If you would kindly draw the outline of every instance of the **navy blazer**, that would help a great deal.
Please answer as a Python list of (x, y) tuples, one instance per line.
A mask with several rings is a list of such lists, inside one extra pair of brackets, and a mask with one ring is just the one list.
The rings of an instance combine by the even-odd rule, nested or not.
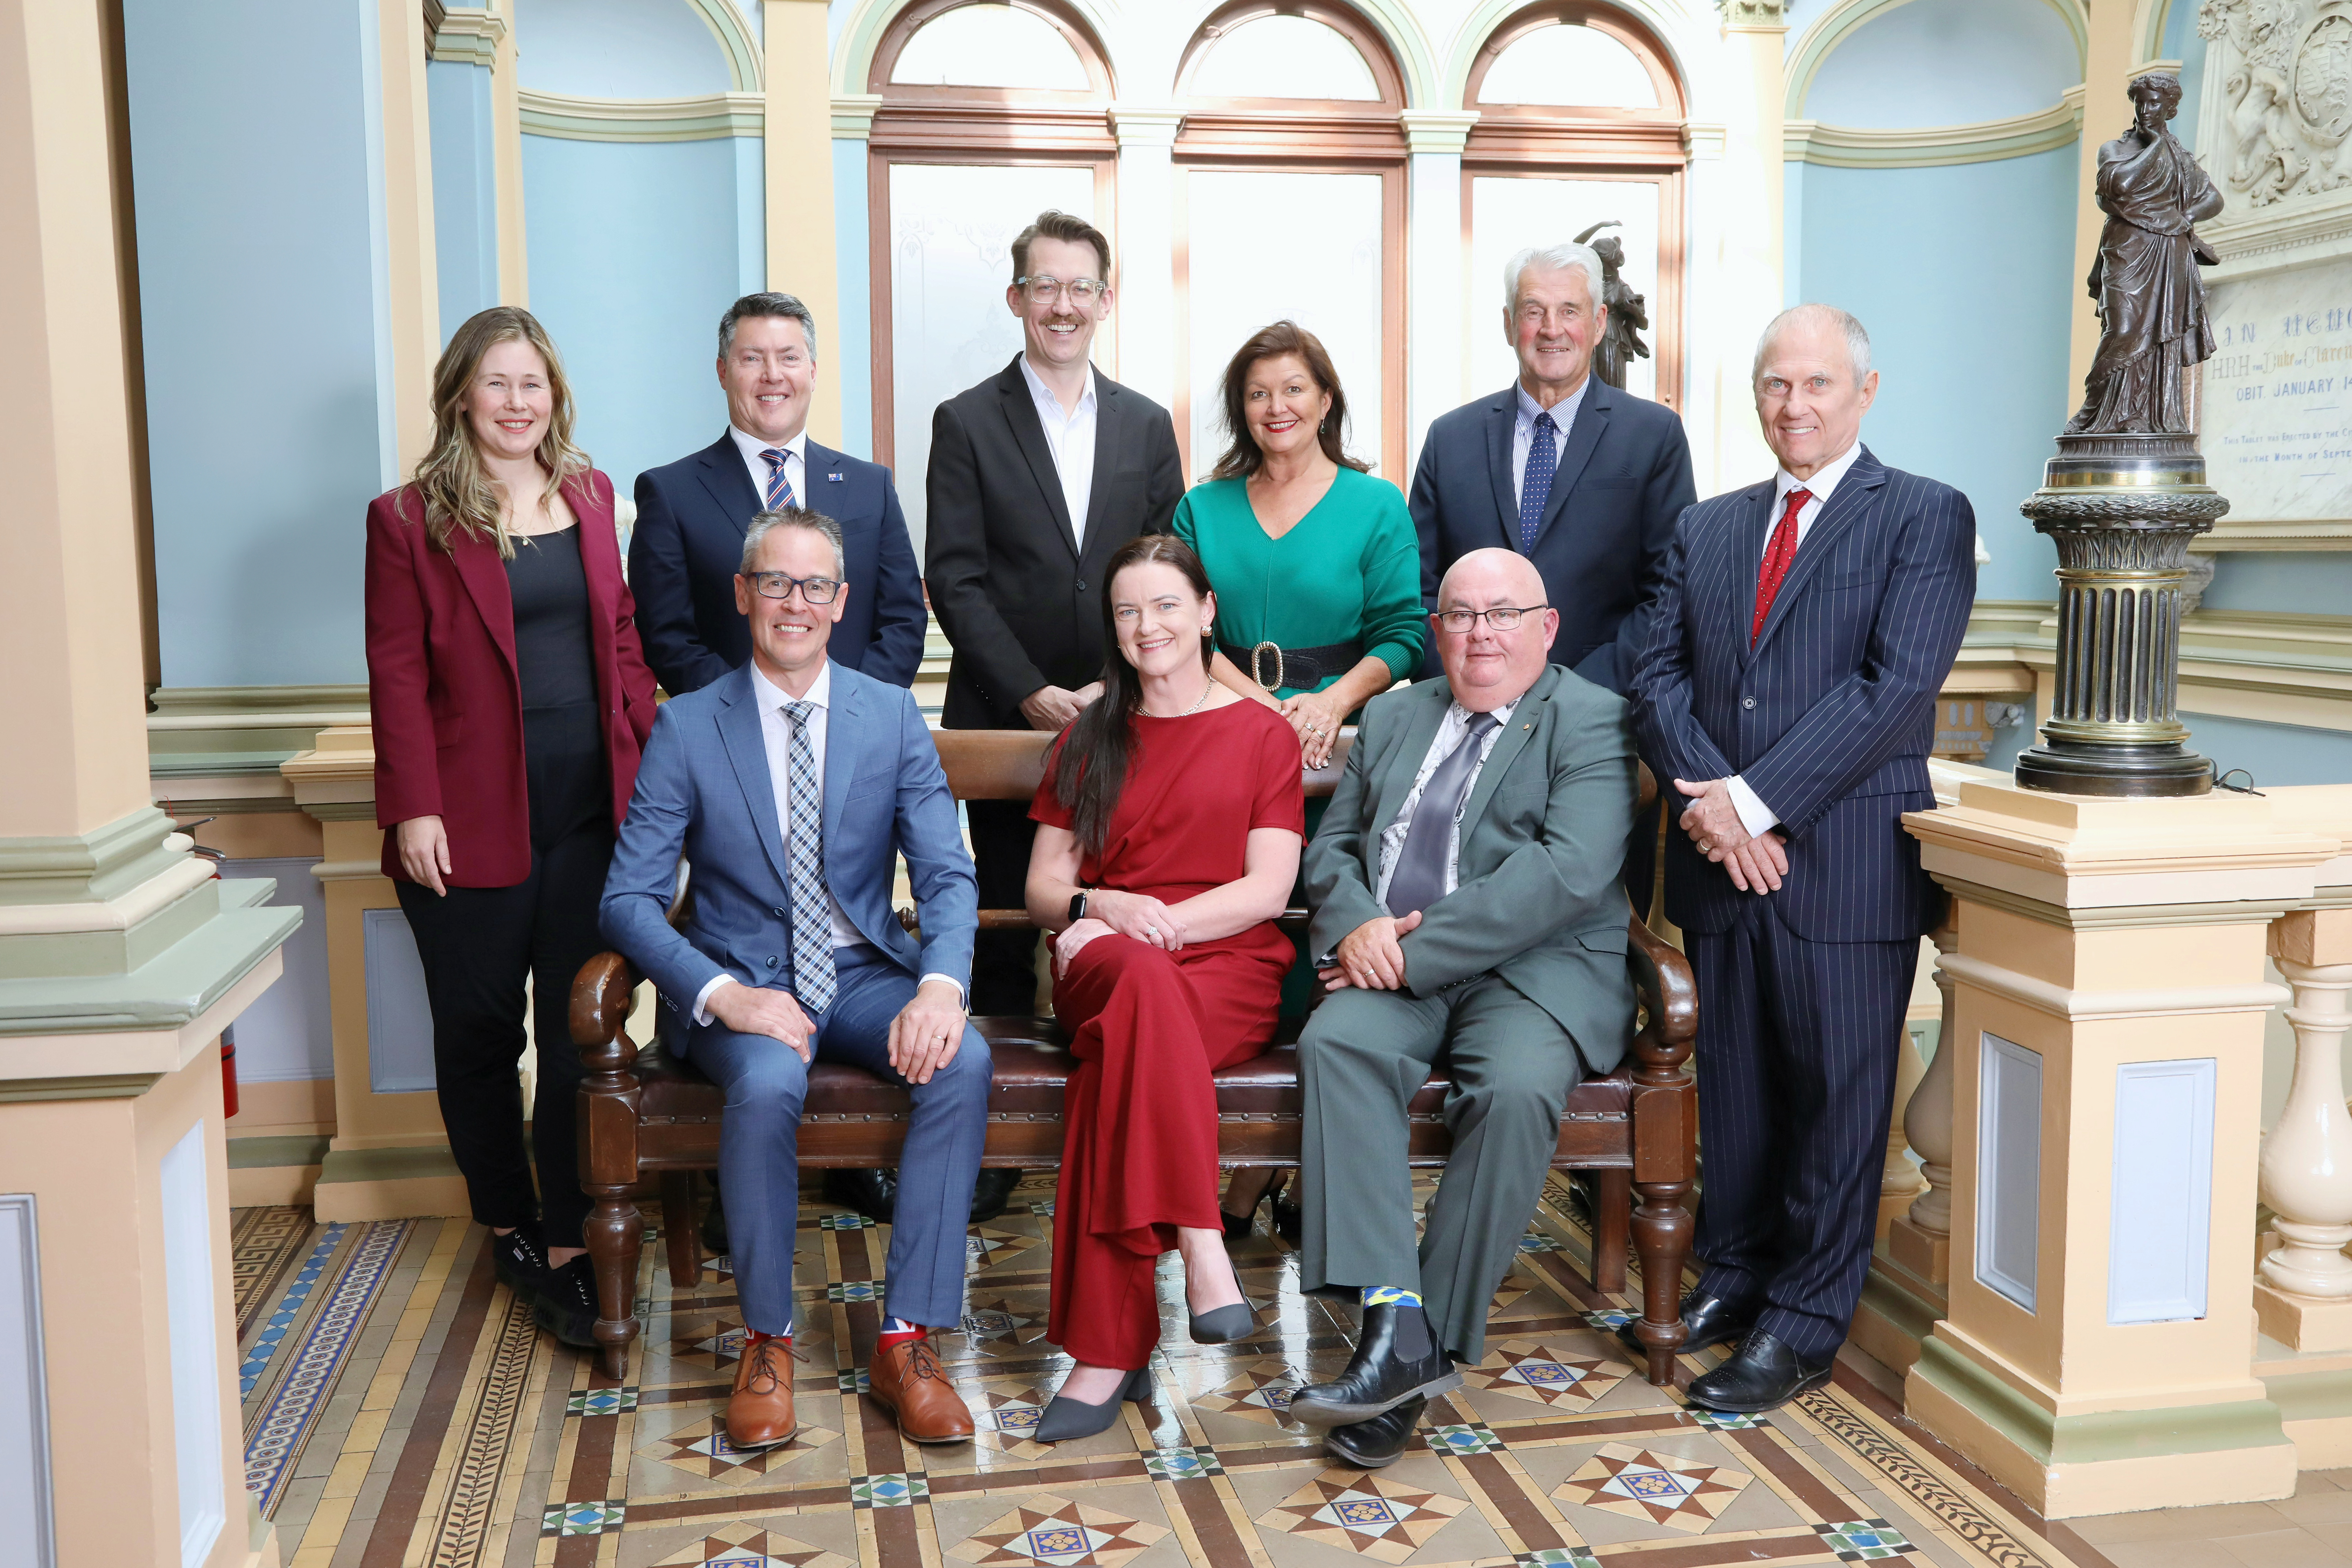
[[(788, 864), (751, 668), (745, 667), (659, 708), (612, 860), (599, 911), (603, 935), (655, 982), (665, 1005), (685, 1011), (711, 979), (724, 973), (747, 985), (788, 989), (793, 941)], [(859, 933), (912, 974), (940, 973), (968, 984), (977, 915), (976, 881), (935, 743), (911, 693), (837, 666), (833, 669), (822, 806), (824, 880)], [(920, 944), (900, 926), (890, 903), (897, 857), (903, 853), (920, 920)], [(682, 932), (667, 921), (681, 856), (692, 864), (693, 909)], [(832, 941), (829, 918), (814, 938)]]
[[(1593, 376), (1562, 447), (1550, 494), (1531, 555), (1561, 622), (1549, 658), (1594, 683), (1625, 695), (1642, 644), (1638, 609), (1653, 592), (1678, 516), (1696, 500), (1691, 458), (1682, 422), (1673, 409), (1608, 385)], [(1424, 603), (1433, 612), (1442, 574), (1461, 556), (1482, 547), (1518, 549), (1518, 500), (1510, 461), (1518, 389), (1515, 386), (1454, 410), (1432, 423), (1423, 446), (1409, 500), (1419, 532)], [(1424, 658), (1423, 678), (1441, 675), (1433, 640)]]
[[(1883, 466), (1865, 447), (1808, 531), (1752, 648), (1748, 638), (1775, 491), (1770, 480), (1696, 504), (1683, 515), (1669, 551), (1631, 693), (1641, 749), (1671, 803), (1674, 778), (1697, 783), (1739, 774), (1780, 819), (1790, 868), (1779, 891), (1766, 894), (1788, 929), (1811, 941), (1848, 942), (1915, 939), (1935, 926), (1943, 901), (1899, 817), (1933, 805), (1928, 773), (1937, 695), (1958, 648), (1976, 595), (1973, 509), (1955, 488)], [(1705, 935), (1728, 930), (1746, 894), (1675, 825), (1667, 833), (1666, 909), (1675, 924)]]
[[(700, 689), (751, 658), (748, 620), (735, 607), (733, 584), (748, 525), (764, 506), (731, 435), (724, 432), (711, 447), (639, 475), (635, 490), (638, 514), (629, 550), (630, 580), (646, 659), (663, 687), (673, 698)], [(849, 589), (842, 619), (833, 629), (827, 648), (834, 662), (896, 686), (910, 687), (921, 659), (928, 615), (910, 540), (888, 468), (839, 453), (811, 439), (805, 443), (802, 506), (835, 520), (842, 529)]]

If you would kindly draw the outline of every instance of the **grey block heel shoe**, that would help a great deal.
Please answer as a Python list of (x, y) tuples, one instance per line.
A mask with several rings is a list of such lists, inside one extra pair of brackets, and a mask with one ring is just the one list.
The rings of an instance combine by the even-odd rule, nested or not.
[(1057, 1394), (1050, 1399), (1031, 1436), (1034, 1441), (1047, 1443), (1073, 1440), (1098, 1434), (1115, 1424), (1121, 1402), (1150, 1403), (1154, 1386), (1150, 1370), (1147, 1367), (1132, 1373), (1118, 1395), (1099, 1404), (1090, 1404)]
[(1190, 1338), (1196, 1343), (1207, 1345), (1225, 1344), (1246, 1339), (1255, 1329), (1254, 1311), (1245, 1300), (1211, 1310), (1207, 1312), (1189, 1315)]

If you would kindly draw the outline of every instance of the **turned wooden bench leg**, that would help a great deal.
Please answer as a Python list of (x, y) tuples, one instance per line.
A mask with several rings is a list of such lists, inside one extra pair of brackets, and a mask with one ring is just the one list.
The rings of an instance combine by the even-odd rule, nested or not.
[(666, 1243), (667, 1268), (673, 1287), (691, 1289), (700, 1284), (700, 1254), (695, 1203), (696, 1188), (695, 1173), (691, 1171), (665, 1172), (660, 1178), (663, 1236)]
[(1681, 1279), (1691, 1247), (1695, 1225), (1684, 1203), (1692, 1184), (1685, 1182), (1633, 1184), (1639, 1199), (1631, 1215), (1633, 1239), (1641, 1255), (1643, 1281), (1643, 1315), (1637, 1335), (1648, 1351), (1648, 1380), (1664, 1387), (1671, 1383), (1673, 1363), (1688, 1333), (1680, 1318)]
[(593, 1330), (604, 1371), (617, 1381), (625, 1376), (629, 1344), (637, 1338), (641, 1329), (634, 1310), (635, 1273), (642, 1242), (643, 1222), (637, 1206), (623, 1192), (608, 1193), (590, 1194), (596, 1199), (584, 1226), (585, 1241), (597, 1281), (600, 1317)]
[(1622, 1168), (1603, 1168), (1592, 1172), (1594, 1207), (1593, 1285), (1601, 1292), (1622, 1292), (1626, 1286), (1629, 1253), (1630, 1224), (1633, 1204), (1631, 1170)]

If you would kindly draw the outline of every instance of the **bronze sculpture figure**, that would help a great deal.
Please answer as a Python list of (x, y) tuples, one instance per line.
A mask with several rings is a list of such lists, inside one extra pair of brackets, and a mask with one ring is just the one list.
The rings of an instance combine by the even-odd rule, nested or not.
[(1593, 242), (1591, 237), (1601, 228), (1616, 226), (1616, 219), (1592, 225), (1576, 237), (1579, 244), (1590, 243), (1603, 265), (1599, 301), (1608, 311), (1601, 340), (1594, 352), (1594, 371), (1604, 384), (1622, 390), (1626, 373), (1633, 357), (1650, 357), (1650, 351), (1636, 333), (1650, 327), (1643, 297), (1622, 279), (1624, 253), (1621, 238), (1612, 236)]

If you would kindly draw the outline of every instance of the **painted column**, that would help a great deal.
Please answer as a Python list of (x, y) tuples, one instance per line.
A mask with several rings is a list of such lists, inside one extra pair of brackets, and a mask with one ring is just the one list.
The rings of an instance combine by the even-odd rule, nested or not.
[(11, 516), (0, 533), (0, 719), (14, 748), (0, 796), (0, 1245), (9, 1255), (0, 1310), (0, 1448), (30, 1505), (0, 1510), (0, 1560), (9, 1563), (236, 1568), (278, 1559), (270, 1531), (247, 1504), (242, 1471), (218, 1032), (278, 974), (278, 949), (299, 917), (249, 907), (254, 883), (217, 883), (148, 799), (121, 242), (114, 214), (124, 151), (109, 135), (114, 85), (100, 5), (0, 0), (0, 363), (9, 366), (0, 458), (11, 482)]
[(839, 95), (832, 100), (833, 163), (837, 266), (841, 298), (841, 322), (839, 327), (843, 450), (870, 460), (873, 455), (875, 414), (872, 373), (875, 353), (870, 232), (869, 143), (873, 121), (883, 101), (878, 94)]
[(2087, 5), (2089, 36), (2083, 90), (2075, 244), (2074, 288), (2071, 322), (2067, 406), (2070, 414), (2078, 404), (2101, 331), (2094, 300), (2078, 280), (2087, 278), (2096, 255), (2105, 218), (2095, 201), (2098, 150), (2103, 143), (2123, 133), (2131, 124), (2132, 107), (2125, 90), (2134, 66), (2142, 60), (2133, 24), (2134, 5), (2110, 4)]
[(426, 68), (432, 161), (439, 330), (443, 342), (467, 317), (500, 301), (500, 222), (494, 81), (499, 54), (509, 30), (504, 17), (485, 7), (447, 8), (430, 43), (430, 62)]
[(498, 218), (498, 302), (528, 307), (530, 298), (525, 221), (518, 47), (513, 21), (516, 0), (488, 0), (488, 7), (506, 22), (497, 41), (490, 79), (490, 101)]
[(1117, 208), (1116, 364), (1111, 368), (1116, 379), (1171, 409), (1175, 406), (1178, 322), (1173, 268), (1175, 191), (1172, 150), (1182, 115), (1173, 108), (1114, 104), (1108, 110), (1118, 142)]
[(820, 332), (816, 386), (808, 433), (822, 443), (838, 447), (843, 440), (842, 364), (844, 353), (866, 353), (865, 345), (844, 342), (835, 234), (831, 91), (826, 13), (824, 0), (764, 0), (763, 50), (765, 68), (764, 156), (766, 258), (769, 288), (796, 295), (812, 310)]
[[(1776, 463), (1757, 426), (1749, 381), (1753, 344), (1783, 304), (1784, 52), (1786, 28), (1782, 0), (1727, 0), (1722, 30), (1723, 153), (1708, 177), (1705, 225), (1694, 223), (1693, 256), (1707, 262), (1706, 291), (1693, 278), (1692, 342), (1712, 363), (1693, 359), (1690, 402), (1712, 405), (1713, 441), (1704, 447), (1692, 431), (1701, 493), (1713, 493), (1769, 476)], [(1694, 207), (1701, 193), (1694, 178)]]
[(1401, 115), (1410, 153), (1408, 341), (1407, 446), (1405, 472), (1389, 477), (1409, 490), (1423, 438), (1431, 422), (1474, 395), (1467, 384), (1469, 333), (1495, 331), (1501, 300), (1499, 283), (1491, 279), (1466, 279), (1462, 159), (1468, 134), (1479, 117), (1475, 111), (1408, 111)]
[(2026, 793), (1998, 778), (1963, 784), (1956, 805), (1907, 817), (1927, 868), (1955, 895), (1958, 947), (1942, 960), (1955, 984), (1953, 1030), (1938, 1049), (1952, 1058), (1951, 1260), (1948, 1315), (1927, 1337), (1906, 1381), (1906, 1412), (2050, 1517), (2284, 1498), (2295, 1490), (2297, 1452), (2253, 1363), (2252, 1279), (2263, 1025), (2281, 991), (2263, 979), (2266, 930), (2281, 911), (2312, 899), (2319, 868), (2340, 853), (2340, 838), (2297, 823), (2271, 798), (2111, 801)]

